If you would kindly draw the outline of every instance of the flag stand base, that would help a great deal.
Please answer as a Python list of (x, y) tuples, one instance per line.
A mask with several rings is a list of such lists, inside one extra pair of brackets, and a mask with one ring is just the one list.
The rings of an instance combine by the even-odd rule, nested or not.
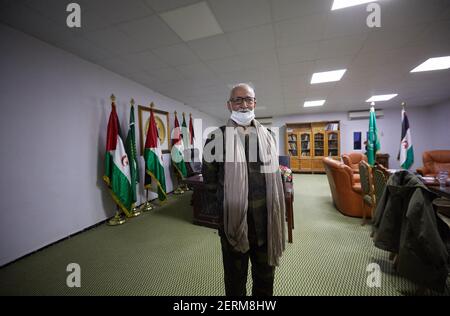
[(116, 226), (121, 225), (125, 223), (126, 223), (126, 219), (122, 216), (121, 216), (119, 212), (116, 212), (115, 216), (113, 218), (108, 221), (108, 225), (111, 226)]
[(183, 194), (184, 194), (184, 191), (181, 187), (180, 185), (174, 192), (174, 194), (178, 195)]
[(139, 217), (137, 216), (141, 215), (141, 211), (135, 207), (132, 209), (131, 216), (134, 217)]
[(149, 201), (146, 201), (141, 208), (142, 211), (145, 212), (151, 211), (154, 207), (153, 206)]

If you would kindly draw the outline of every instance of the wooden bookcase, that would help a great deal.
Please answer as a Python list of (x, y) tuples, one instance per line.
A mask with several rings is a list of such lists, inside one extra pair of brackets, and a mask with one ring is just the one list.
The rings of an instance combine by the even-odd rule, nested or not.
[(286, 155), (290, 156), (291, 169), (295, 172), (325, 172), (322, 160), (326, 155), (338, 160), (340, 159), (340, 121), (330, 121), (328, 122), (316, 122), (300, 123), (286, 124)]

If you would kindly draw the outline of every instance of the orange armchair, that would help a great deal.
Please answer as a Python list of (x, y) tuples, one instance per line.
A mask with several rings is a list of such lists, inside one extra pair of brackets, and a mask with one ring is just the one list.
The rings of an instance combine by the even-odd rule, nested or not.
[(362, 160), (366, 162), (368, 162), (367, 156), (361, 153), (357, 152), (353, 152), (351, 153), (342, 155), (342, 159), (345, 165), (349, 166), (353, 171), (355, 173), (359, 173), (359, 164)]
[(439, 171), (444, 170), (450, 172), (450, 150), (435, 150), (433, 151), (427, 151), (423, 153), (423, 167), (417, 169), (417, 172), (423, 176), (430, 176), (435, 177)]
[(361, 185), (353, 179), (353, 171), (349, 166), (328, 157), (324, 157), (323, 161), (328, 179), (334, 205), (339, 211), (345, 215), (356, 217), (362, 217), (365, 210), (366, 214), (370, 214), (370, 210), (367, 206), (363, 206), (363, 202), (361, 192)]

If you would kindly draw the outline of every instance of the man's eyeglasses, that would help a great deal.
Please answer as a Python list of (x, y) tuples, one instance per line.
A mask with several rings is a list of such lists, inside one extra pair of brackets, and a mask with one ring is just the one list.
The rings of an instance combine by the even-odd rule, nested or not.
[(239, 105), (243, 104), (244, 100), (247, 104), (254, 104), (254, 103), (256, 100), (256, 98), (252, 97), (247, 97), (243, 98), (241, 97), (237, 97), (229, 100), (231, 102), (235, 104)]

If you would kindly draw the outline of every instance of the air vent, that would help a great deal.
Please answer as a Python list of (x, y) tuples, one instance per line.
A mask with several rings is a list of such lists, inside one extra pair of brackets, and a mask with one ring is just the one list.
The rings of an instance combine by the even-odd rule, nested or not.
[[(349, 120), (355, 120), (364, 119), (368, 119), (370, 116), (370, 110), (366, 110), (362, 111), (352, 111), (348, 112), (348, 116)], [(377, 119), (379, 117), (383, 117), (384, 115), (383, 110), (375, 110), (376, 115)]]

